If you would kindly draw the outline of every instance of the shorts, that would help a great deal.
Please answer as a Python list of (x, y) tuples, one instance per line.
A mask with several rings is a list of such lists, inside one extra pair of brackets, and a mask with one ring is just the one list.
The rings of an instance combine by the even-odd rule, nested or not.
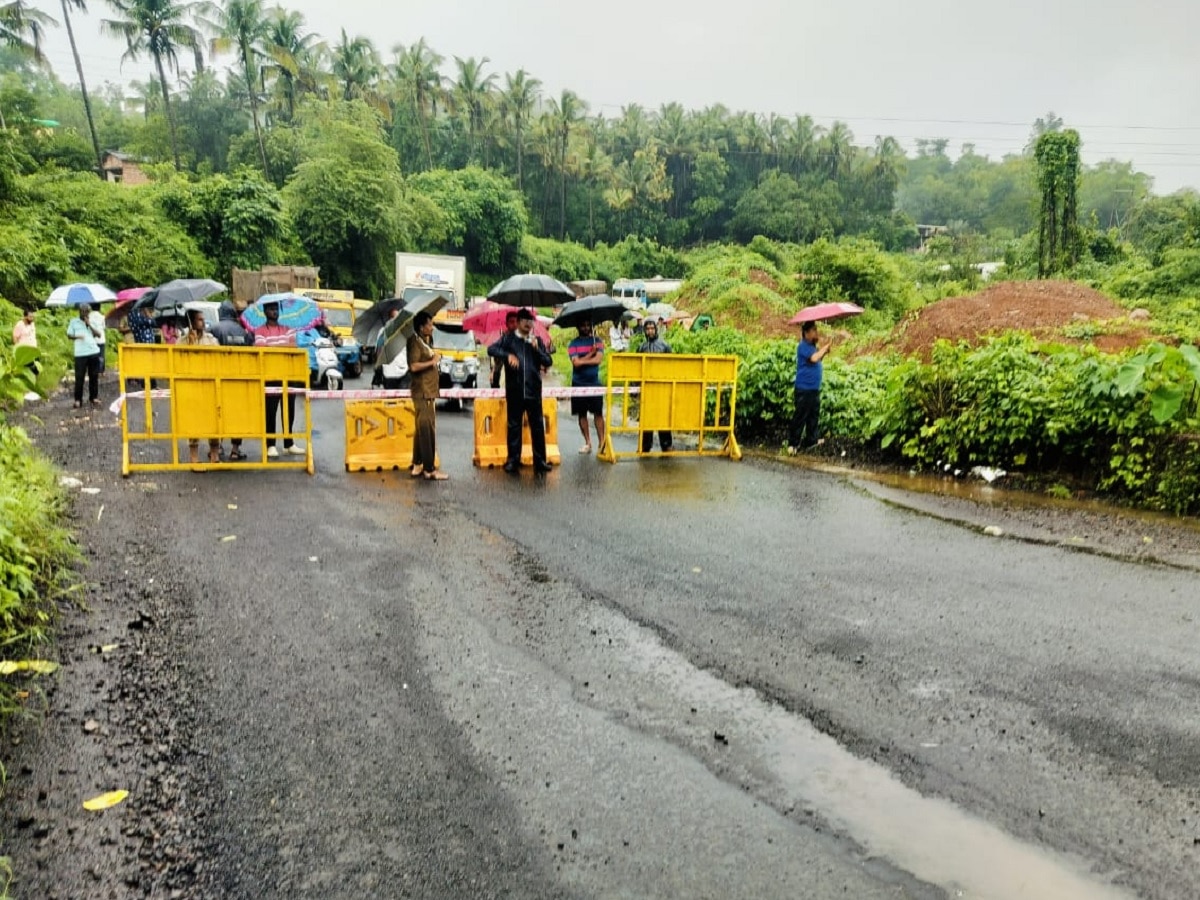
[(595, 416), (602, 416), (604, 413), (604, 396), (588, 396), (584, 397), (571, 397), (571, 414), (577, 417), (582, 416), (590, 413)]

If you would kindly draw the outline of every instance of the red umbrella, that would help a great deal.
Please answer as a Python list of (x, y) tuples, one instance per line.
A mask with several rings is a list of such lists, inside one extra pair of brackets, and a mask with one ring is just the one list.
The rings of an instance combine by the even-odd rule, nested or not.
[(116, 292), (116, 297), (118, 301), (128, 301), (140, 299), (146, 293), (153, 288), (148, 287), (133, 287)]
[[(516, 307), (484, 300), (467, 311), (462, 320), (462, 329), (472, 332), (479, 343), (485, 345), (493, 344), (503, 333), (506, 326), (506, 317), (518, 311)], [(545, 325), (535, 316), (534, 325), (534, 334), (541, 338), (546, 345), (550, 345), (550, 335)]]
[(855, 304), (846, 302), (831, 302), (811, 306), (803, 308), (790, 320), (789, 324), (802, 324), (808, 322), (826, 321), (844, 318), (860, 314), (864, 312), (863, 308)]

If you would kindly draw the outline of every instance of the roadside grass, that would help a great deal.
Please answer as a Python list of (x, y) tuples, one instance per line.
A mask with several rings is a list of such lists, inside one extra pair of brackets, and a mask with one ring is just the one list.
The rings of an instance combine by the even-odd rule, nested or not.
[[(39, 453), (24, 429), (7, 418), (31, 389), (44, 395), (65, 373), (68, 347), (47, 334), (46, 348), (35, 357), (42, 372), (34, 381), (27, 364), (33, 354), (26, 348), (12, 349), (8, 328), (0, 337), (0, 722), (29, 708), (29, 698), (37, 692), (31, 679), (54, 669), (36, 662), (52, 638), (59, 602), (73, 596), (79, 589), (75, 569), (81, 557), (66, 521), (69, 503), (54, 466)], [(6, 324), (14, 322), (19, 313), (12, 305), (0, 299), (0, 312)], [(0, 886), (5, 876), (4, 862), (0, 858)]]

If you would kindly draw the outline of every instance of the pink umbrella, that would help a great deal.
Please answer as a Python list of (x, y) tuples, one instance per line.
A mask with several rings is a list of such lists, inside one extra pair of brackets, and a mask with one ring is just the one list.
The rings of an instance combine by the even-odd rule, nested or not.
[(811, 322), (835, 320), (860, 314), (864, 312), (863, 308), (855, 304), (847, 302), (831, 302), (811, 306), (803, 308), (790, 320), (789, 324), (800, 324)]
[(117, 292), (116, 297), (118, 301), (128, 301), (140, 299), (145, 293), (153, 288), (148, 287), (132, 287)]
[[(462, 329), (472, 332), (479, 343), (485, 345), (493, 343), (503, 334), (506, 326), (506, 317), (518, 311), (516, 307), (484, 300), (468, 310), (462, 320)], [(548, 345), (551, 343), (549, 332), (545, 324), (535, 315), (534, 333)]]

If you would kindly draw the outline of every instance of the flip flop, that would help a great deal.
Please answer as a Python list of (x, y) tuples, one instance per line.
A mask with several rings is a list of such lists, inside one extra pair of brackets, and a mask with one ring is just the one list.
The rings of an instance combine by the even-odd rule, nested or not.
[(410, 471), (410, 477), (415, 478), (421, 477), (424, 473), (423, 466), (414, 466)]
[(426, 480), (441, 481), (448, 480), (449, 476), (445, 473), (440, 471), (434, 471), (429, 473), (425, 473), (424, 477)]

